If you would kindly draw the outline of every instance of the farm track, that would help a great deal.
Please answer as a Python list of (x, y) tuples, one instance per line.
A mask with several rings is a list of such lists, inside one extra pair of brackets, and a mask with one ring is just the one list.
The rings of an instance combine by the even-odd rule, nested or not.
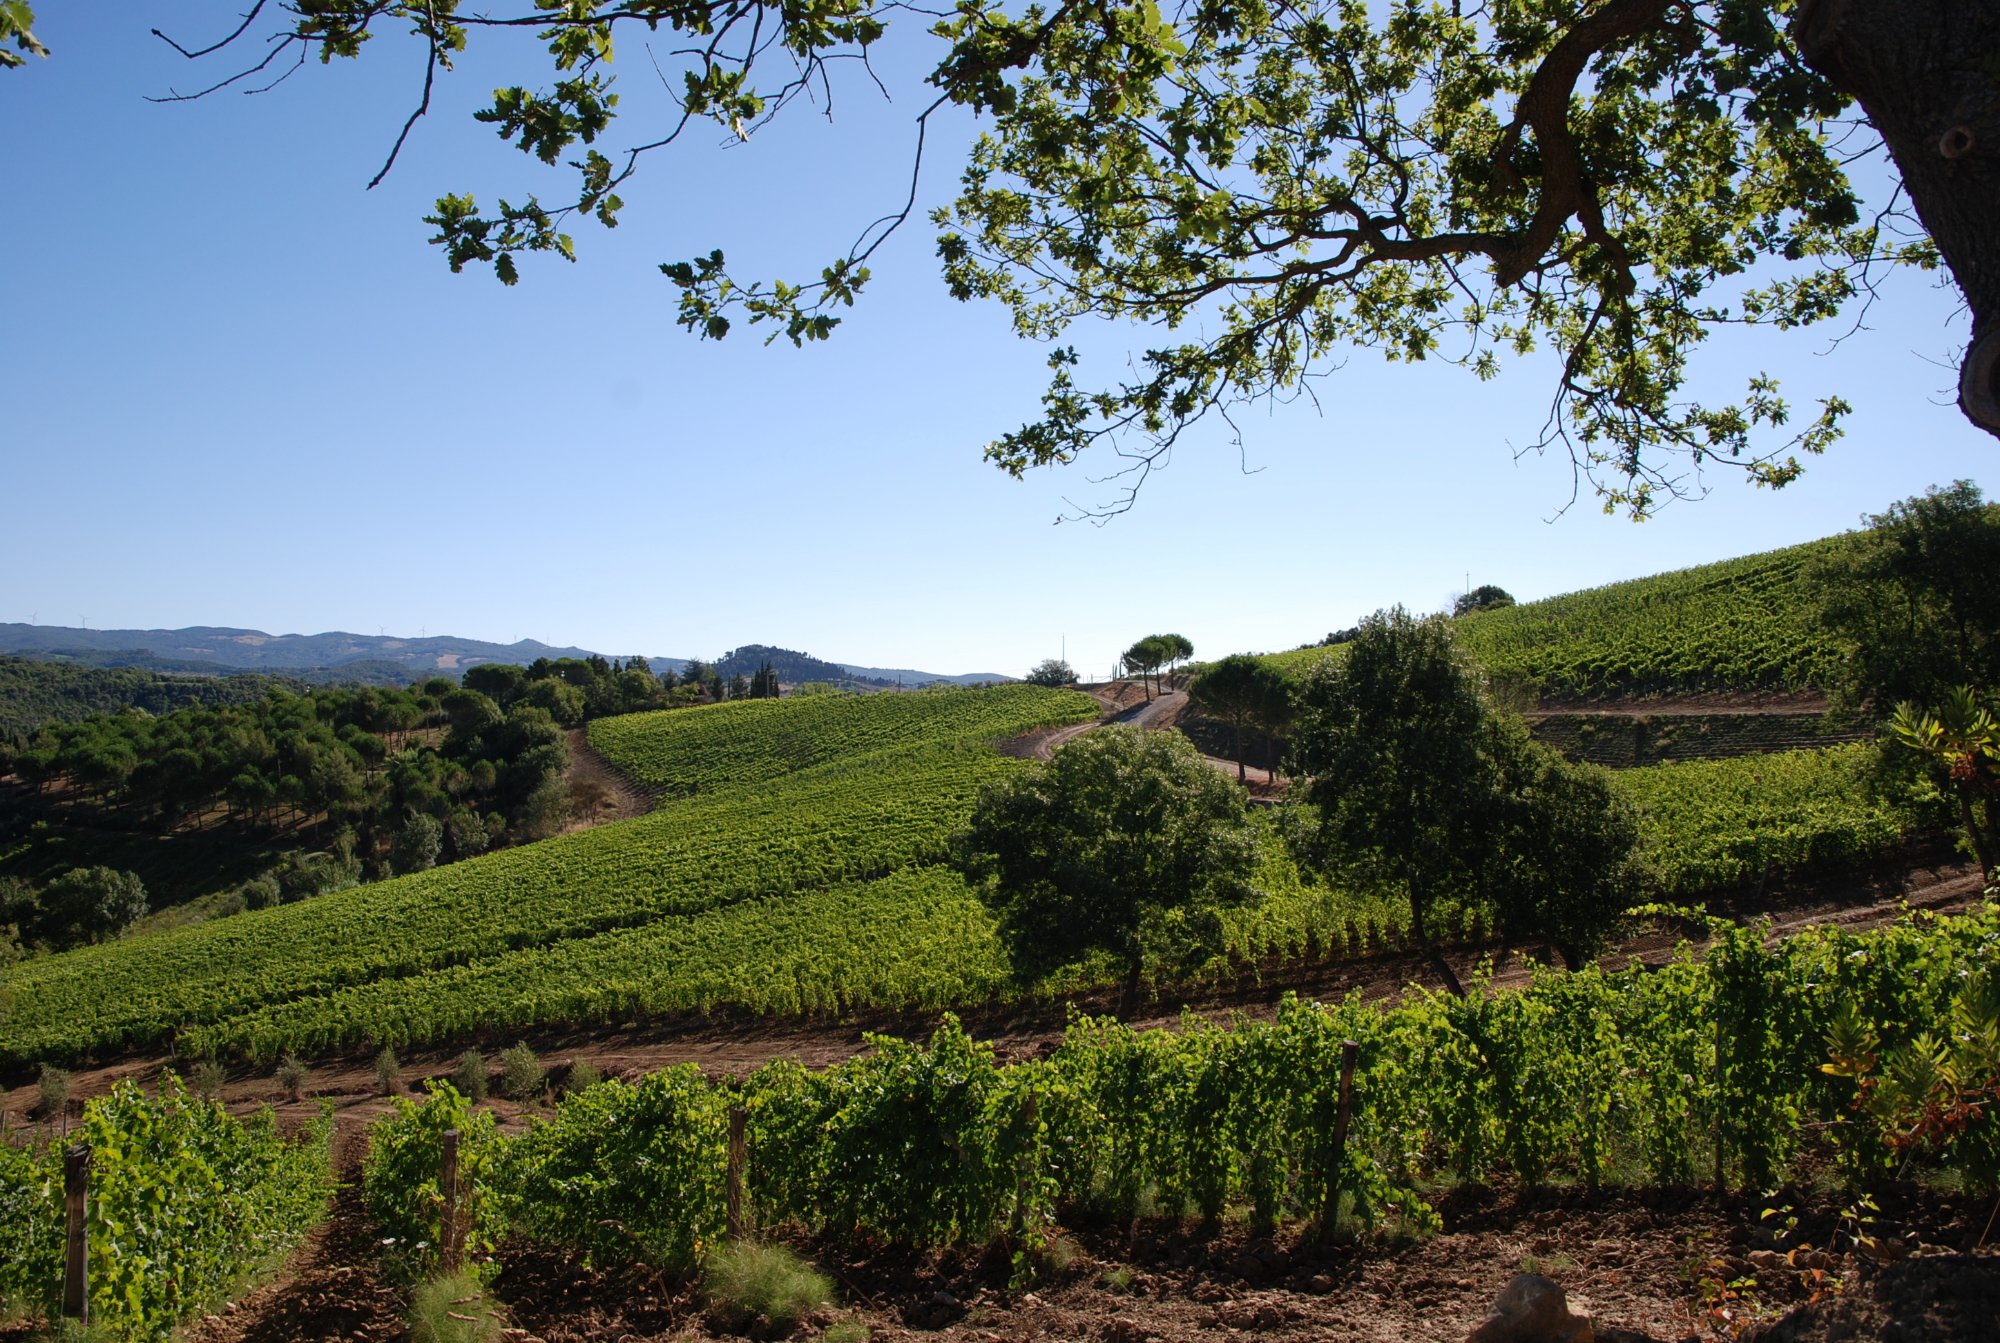
[(592, 802), (588, 815), (572, 816), (562, 833), (573, 833), (607, 823), (645, 815), (654, 808), (654, 800), (589, 744), (586, 728), (577, 727), (566, 731), (570, 763), (565, 776), (574, 798)]

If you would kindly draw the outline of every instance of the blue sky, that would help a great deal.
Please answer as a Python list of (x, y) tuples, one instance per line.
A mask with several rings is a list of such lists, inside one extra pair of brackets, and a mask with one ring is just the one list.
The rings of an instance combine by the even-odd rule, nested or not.
[[(0, 247), (10, 262), (0, 332), (0, 619), (101, 627), (227, 624), (285, 631), (439, 632), (691, 657), (767, 641), (847, 662), (1018, 673), (1064, 646), (1081, 671), (1098, 674), (1138, 635), (1176, 628), (1206, 654), (1296, 646), (1390, 602), (1432, 610), (1467, 583), (1497, 582), (1524, 599), (1824, 536), (1931, 484), (1966, 476), (1995, 492), (1995, 442), (1966, 426), (1948, 395), (1966, 327), (1954, 295), (1913, 276), (1896, 282), (1862, 334), (1828, 354), (1824, 336), (1765, 334), (1711, 342), (1699, 385), (1722, 397), (1760, 368), (1782, 377), (1795, 406), (1837, 391), (1856, 405), (1846, 438), (1782, 494), (1753, 490), (1717, 472), (1710, 497), (1638, 526), (1569, 499), (1568, 462), (1511, 453), (1537, 435), (1549, 386), (1534, 366), (1512, 366), (1492, 385), (1443, 366), (1395, 366), (1360, 350), (1320, 388), (1321, 404), (1248, 413), (1241, 456), (1219, 426), (1186, 442), (1129, 513), (1105, 527), (1051, 522), (1073, 501), (1102, 501), (1101, 462), (1011, 481), (980, 462), (982, 443), (1032, 413), (1045, 376), (1042, 351), (1013, 339), (1003, 310), (951, 301), (937, 276), (928, 228), (909, 228), (877, 256), (875, 283), (832, 342), (799, 352), (748, 333), (700, 344), (672, 324), (676, 294), (654, 266), (723, 245), (746, 274), (812, 272), (904, 191), (920, 52), (900, 46), (884, 62), (896, 104), (849, 81), (830, 124), (803, 107), (741, 146), (698, 135), (641, 175), (618, 230), (579, 229), (579, 264), (531, 263), (519, 287), (447, 271), (419, 220), (442, 191), (555, 196), (562, 185), (469, 118), (505, 70), (477, 52), (448, 80), (389, 180), (365, 192), (418, 88), (421, 54), (386, 40), (364, 62), (308, 67), (274, 93), (161, 107), (142, 98), (200, 80), (146, 29), (157, 24), (190, 41), (227, 31), (229, 6), (124, 3), (38, 7), (51, 58), (0, 76)], [(948, 201), (971, 122), (958, 117), (935, 134), (920, 203)], [(1111, 328), (1084, 336), (1100, 376), (1112, 377), (1146, 334)], [(618, 65), (634, 105), (652, 72), (630, 45)], [(639, 137), (640, 105), (608, 143)]]

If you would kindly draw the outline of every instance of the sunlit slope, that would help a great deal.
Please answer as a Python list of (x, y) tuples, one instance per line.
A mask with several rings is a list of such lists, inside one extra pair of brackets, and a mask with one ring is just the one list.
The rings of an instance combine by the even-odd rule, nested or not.
[[(1455, 623), (1461, 647), (1492, 674), (1530, 683), (1547, 697), (1586, 699), (1711, 692), (1795, 691), (1825, 688), (1838, 664), (1838, 653), (1813, 622), (1810, 595), (1802, 575), (1812, 560), (1849, 540), (1835, 536), (1789, 548), (1625, 582), (1459, 618)], [(1338, 646), (1271, 655), (1269, 662), (1298, 677)]]
[(782, 700), (746, 700), (684, 710), (628, 715), (597, 720), (589, 727), (589, 743), (637, 782), (666, 796), (736, 792), (833, 761), (927, 743), (988, 741), (1022, 732), (1024, 723), (1088, 721), (1099, 713), (1094, 701), (1022, 683), (976, 691), (940, 690), (910, 694), (824, 695)]
[[(316, 1022), (297, 1039), (326, 1039), (346, 993), (420, 979), (417, 995), (442, 1000), (463, 975), (497, 960), (518, 971), (546, 952), (575, 960), (581, 944), (602, 936), (693, 919), (731, 906), (847, 887), (939, 863), (981, 784), (1012, 765), (989, 749), (990, 738), (1096, 716), (1096, 703), (1073, 692), (1012, 688), (867, 699), (894, 728), (859, 731), (848, 717), (819, 715), (816, 700), (779, 701), (754, 719), (743, 756), (746, 771), (732, 786), (669, 802), (649, 816), (279, 908), (27, 962), (13, 970), (5, 985), (13, 1003), (0, 1024), (0, 1064), (161, 1045), (190, 1028), (209, 1027), (227, 1038), (229, 1025), (293, 1004), (287, 1020)], [(780, 744), (822, 763), (786, 775), (770, 758)], [(678, 718), (722, 717), (713, 709), (644, 716), (660, 729), (674, 730)], [(837, 725), (847, 746), (816, 744), (821, 725)], [(632, 942), (634, 956), (659, 952)]]

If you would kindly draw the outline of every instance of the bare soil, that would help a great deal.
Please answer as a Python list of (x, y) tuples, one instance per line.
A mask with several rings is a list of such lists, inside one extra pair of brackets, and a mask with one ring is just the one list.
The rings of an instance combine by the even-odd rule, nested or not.
[(653, 809), (654, 800), (588, 744), (586, 728), (571, 728), (567, 733), (569, 764), (566, 777), (571, 792), (573, 812), (562, 833), (573, 833), (611, 822), (646, 814)]

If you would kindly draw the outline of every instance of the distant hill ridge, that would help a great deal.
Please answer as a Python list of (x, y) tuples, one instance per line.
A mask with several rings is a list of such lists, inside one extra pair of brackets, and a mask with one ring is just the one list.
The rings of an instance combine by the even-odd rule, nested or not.
[[(0, 654), (95, 668), (136, 668), (165, 673), (220, 676), (243, 671), (282, 673), (317, 682), (349, 680), (391, 685), (438, 674), (454, 676), (479, 663), (529, 664), (538, 659), (583, 658), (600, 655), (576, 646), (551, 646), (529, 638), (506, 644), (447, 635), (418, 637), (368, 636), (343, 631), (275, 635), (255, 629), (198, 626), (179, 629), (95, 629), (0, 622)], [(753, 674), (762, 660), (771, 659), (784, 682), (866, 680), (885, 685), (917, 686), (939, 681), (961, 684), (1018, 679), (993, 673), (946, 675), (912, 669), (880, 669), (839, 664), (769, 645), (747, 643), (718, 660), (725, 674)], [(656, 656), (647, 659), (656, 671), (683, 669), (689, 658)]]

